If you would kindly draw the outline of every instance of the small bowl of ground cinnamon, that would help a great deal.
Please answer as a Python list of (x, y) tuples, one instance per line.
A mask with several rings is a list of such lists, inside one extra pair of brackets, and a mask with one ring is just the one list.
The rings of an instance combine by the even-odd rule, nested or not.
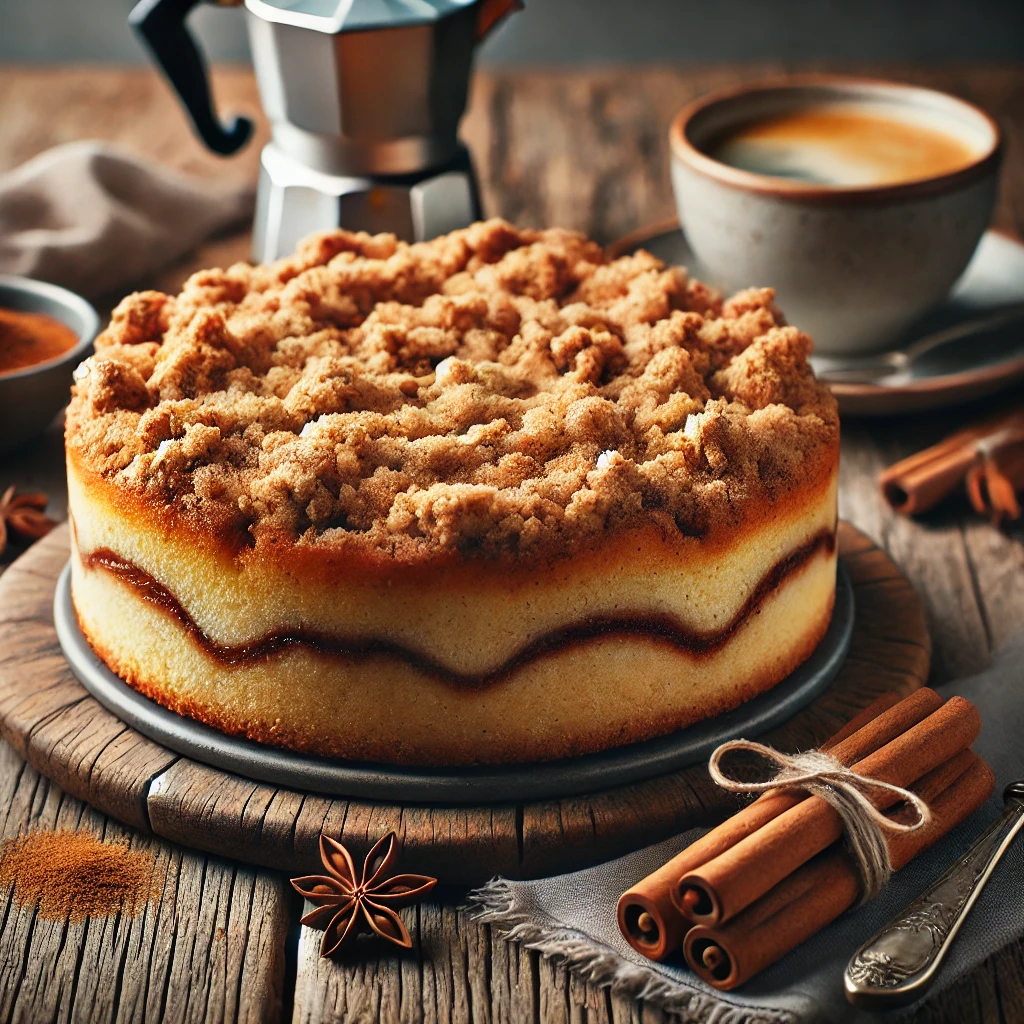
[(58, 286), (21, 277), (0, 275), (0, 453), (11, 450), (43, 432), (70, 397), (71, 375), (75, 366), (88, 355), (99, 326), (99, 316), (87, 301), (74, 293)]

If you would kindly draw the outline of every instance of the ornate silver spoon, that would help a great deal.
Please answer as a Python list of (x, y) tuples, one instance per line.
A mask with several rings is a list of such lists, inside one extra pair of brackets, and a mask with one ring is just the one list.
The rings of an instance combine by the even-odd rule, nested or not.
[(1024, 784), (1024, 780), (1011, 783), (1004, 791), (1005, 810), (969, 850), (902, 912), (859, 949), (850, 960), (844, 975), (844, 986), (848, 1000), (856, 1006), (872, 1009), (883, 1009), (907, 1004), (920, 998), (930, 986), (957, 933), (999, 860), (1024, 825)]

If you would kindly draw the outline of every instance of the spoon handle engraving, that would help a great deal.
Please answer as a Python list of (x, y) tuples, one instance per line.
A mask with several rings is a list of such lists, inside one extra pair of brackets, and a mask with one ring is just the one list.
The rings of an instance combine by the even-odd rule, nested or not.
[(858, 949), (849, 962), (843, 978), (847, 999), (856, 1006), (878, 1009), (908, 1004), (921, 997), (931, 984), (960, 927), (1002, 855), (1024, 826), (1024, 783), (1014, 783), (1005, 791), (1006, 806), (1002, 814), (960, 858), (901, 913)]

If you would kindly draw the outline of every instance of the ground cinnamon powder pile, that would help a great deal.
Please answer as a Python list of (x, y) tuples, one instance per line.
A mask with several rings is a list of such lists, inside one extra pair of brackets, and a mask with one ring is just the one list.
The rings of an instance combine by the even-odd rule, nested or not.
[(44, 919), (77, 921), (87, 917), (121, 913), (132, 917), (159, 894), (155, 881), (155, 862), (152, 856), (118, 843), (105, 843), (90, 833), (71, 831), (34, 831), (4, 842), (0, 850), (0, 885), (14, 885), (14, 899), (20, 904), (38, 904), (38, 916)]

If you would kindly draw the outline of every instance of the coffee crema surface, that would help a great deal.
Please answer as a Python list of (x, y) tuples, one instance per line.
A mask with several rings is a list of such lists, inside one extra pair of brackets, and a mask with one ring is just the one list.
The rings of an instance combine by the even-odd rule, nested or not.
[(738, 169), (759, 174), (836, 187), (869, 187), (918, 181), (954, 172), (971, 164), (979, 155), (975, 148), (960, 137), (929, 122), (928, 118), (908, 112), (903, 116), (867, 105), (821, 104), (751, 121), (721, 138), (706, 151), (713, 159)]

